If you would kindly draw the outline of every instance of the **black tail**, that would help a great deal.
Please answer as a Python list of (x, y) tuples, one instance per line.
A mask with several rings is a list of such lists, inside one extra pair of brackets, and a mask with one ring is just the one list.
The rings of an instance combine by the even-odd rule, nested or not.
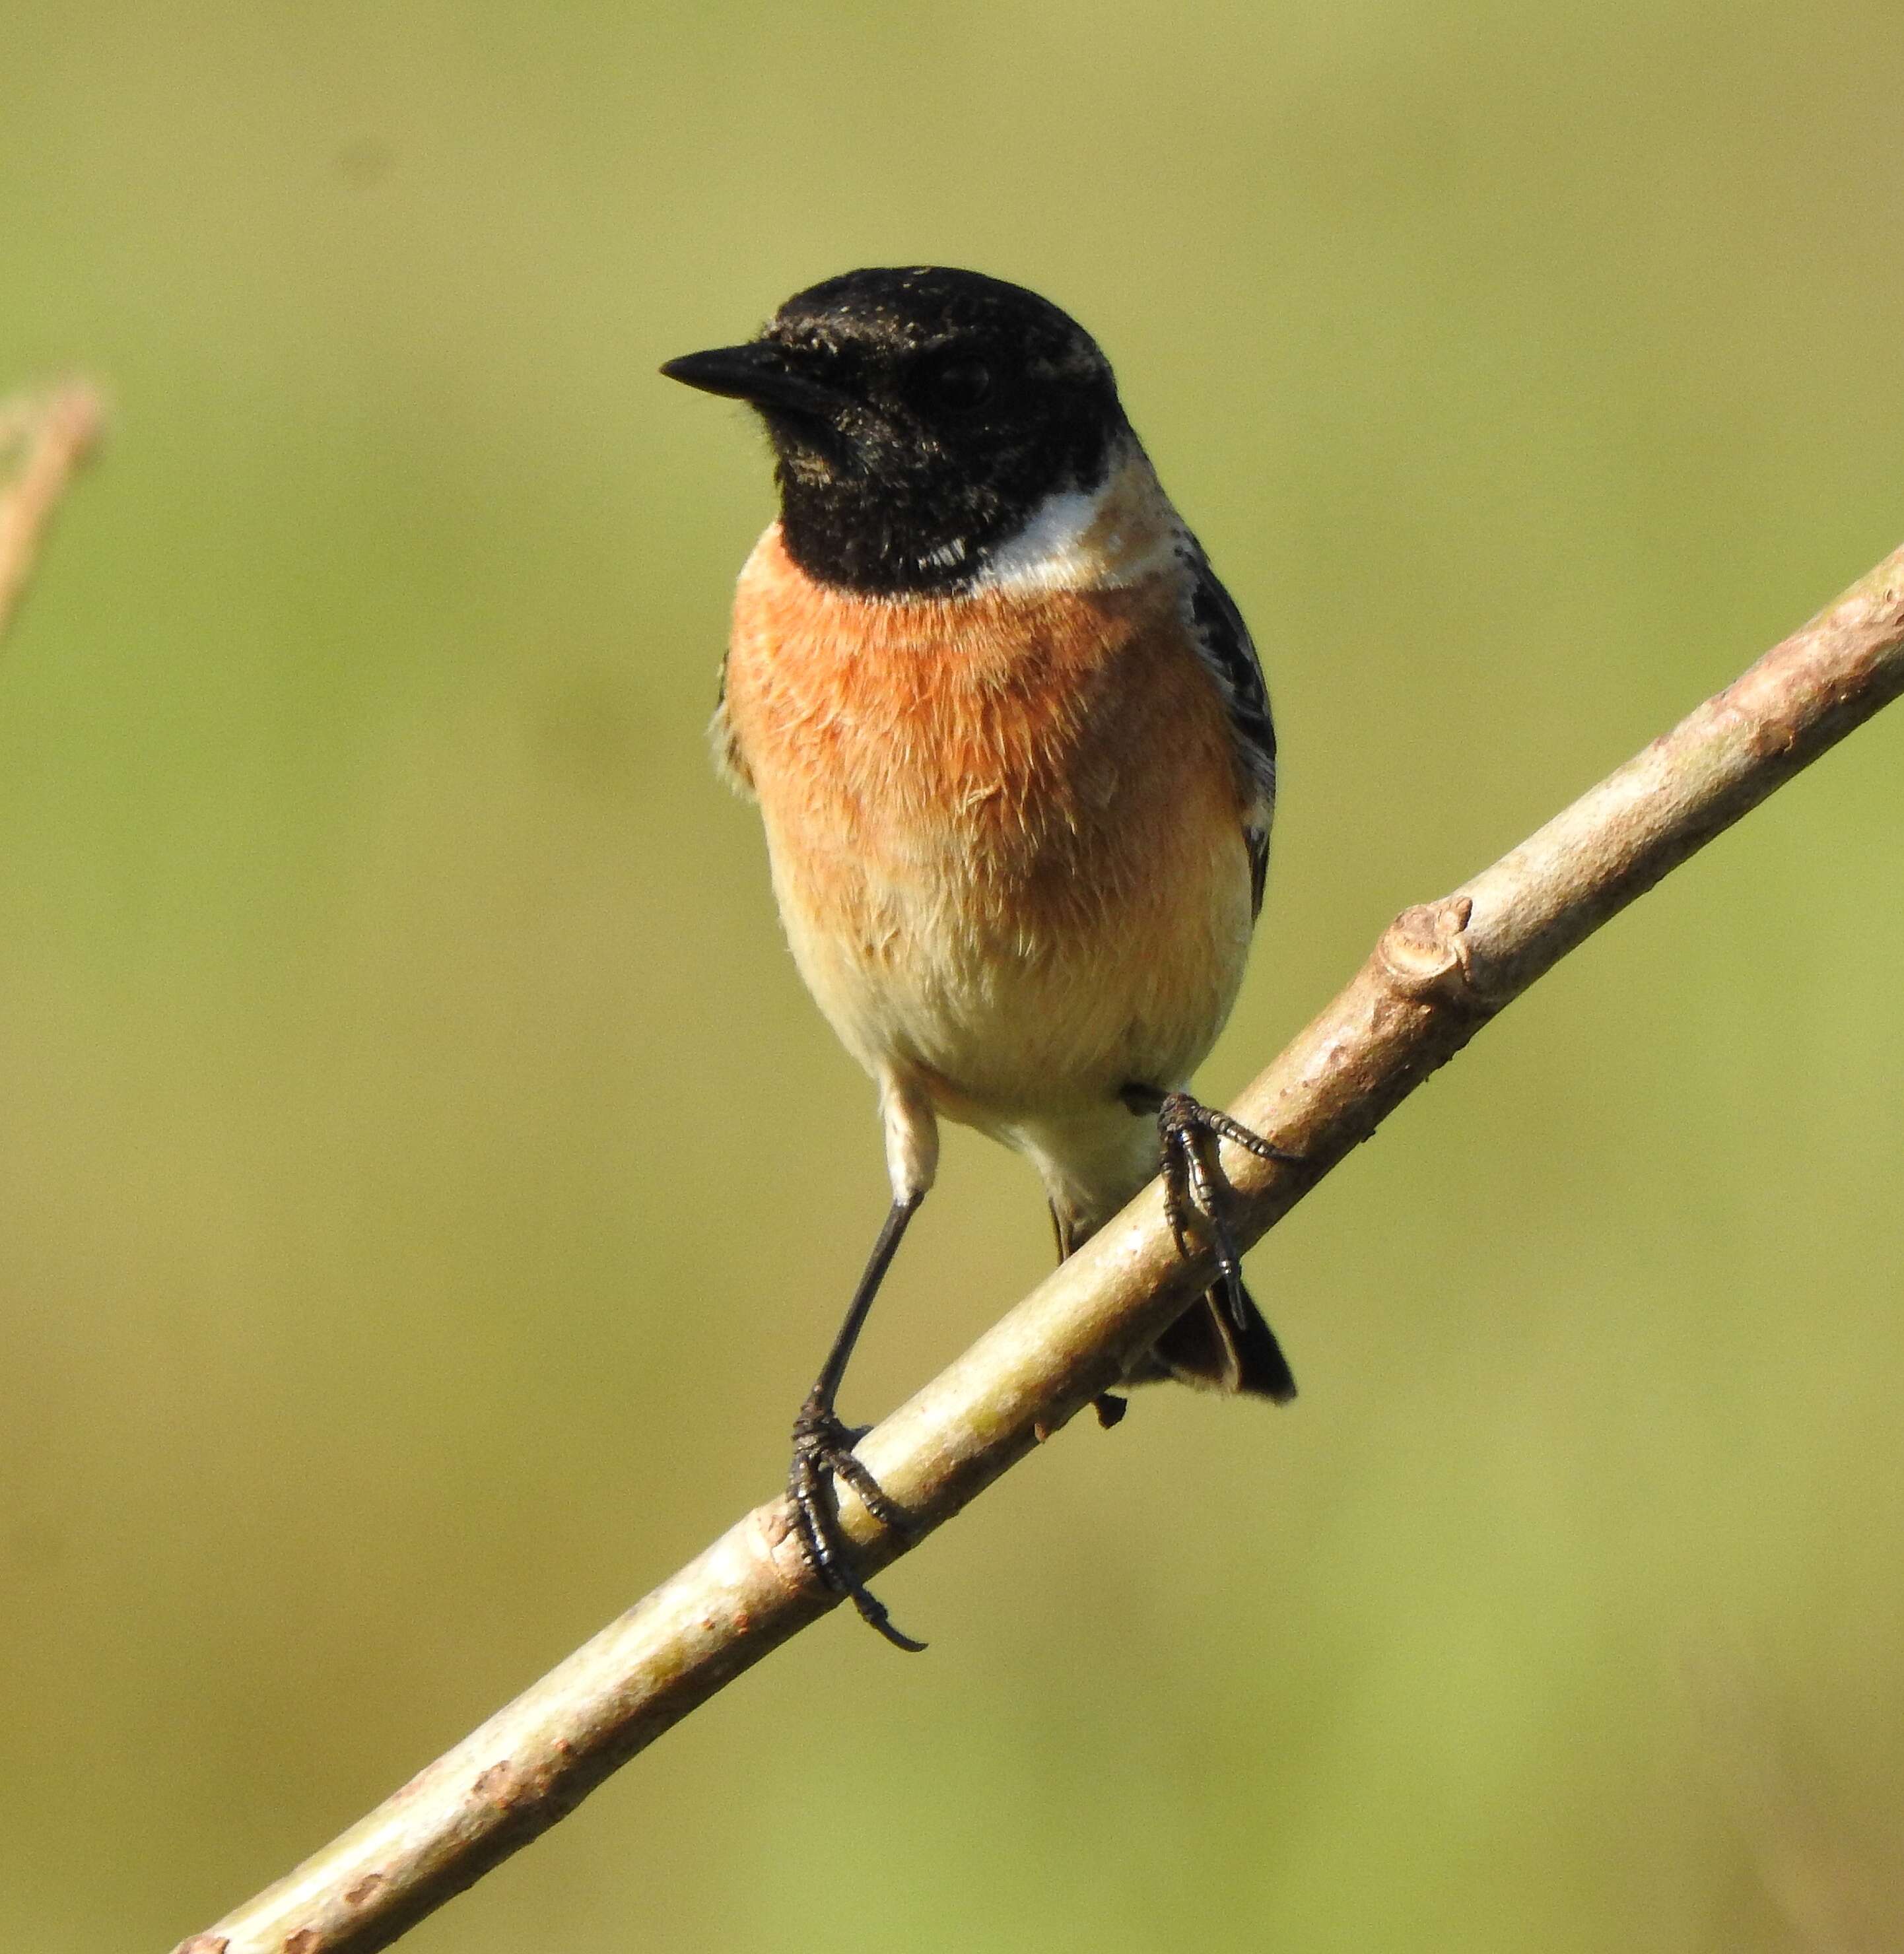
[[(1240, 1281), (1236, 1286), (1236, 1314), (1224, 1284), (1217, 1285), (1169, 1327), (1126, 1375), (1130, 1384), (1173, 1378), (1187, 1384), (1227, 1394), (1261, 1396), (1280, 1404), (1294, 1400), (1298, 1392), (1292, 1371), (1276, 1337)], [(1086, 1238), (1086, 1230), (1062, 1217), (1054, 1205), (1051, 1210), (1060, 1263)], [(1108, 1425), (1122, 1416), (1121, 1401), (1112, 1397), (1098, 1400), (1099, 1420)], [(1117, 1412), (1107, 1415), (1106, 1405), (1118, 1406)]]
[(1195, 1387), (1231, 1394), (1257, 1395), (1283, 1403), (1296, 1396), (1296, 1383), (1277, 1340), (1248, 1293), (1238, 1285), (1240, 1321), (1233, 1312), (1231, 1299), (1221, 1283), (1180, 1317), (1159, 1338), (1153, 1349), (1161, 1372)]

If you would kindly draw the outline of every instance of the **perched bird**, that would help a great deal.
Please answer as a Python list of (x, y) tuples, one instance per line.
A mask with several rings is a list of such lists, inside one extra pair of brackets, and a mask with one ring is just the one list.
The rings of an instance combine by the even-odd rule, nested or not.
[[(797, 294), (751, 341), (672, 360), (665, 375), (757, 409), (774, 449), (781, 508), (741, 571), (714, 737), (725, 771), (759, 803), (780, 911), (796, 964), (824, 1014), (878, 1085), (894, 1201), (840, 1333), (795, 1425), (790, 1489), (809, 1566), (893, 1642), (913, 1648), (853, 1570), (838, 1523), (835, 1476), (852, 1486), (876, 1519), (903, 1531), (906, 1519), (855, 1456), (834, 1401), (855, 1341), (906, 1226), (934, 1181), (941, 1116), (979, 1129), (1027, 1156), (1043, 1177), (1062, 1258), (1162, 1171), (1180, 1249), (1195, 1209), (1222, 1280), (1129, 1367), (1128, 1382), (1171, 1378), (1214, 1390), (1288, 1400), (1296, 1387), (1277, 1340), (1243, 1288), (1224, 1211), (1217, 1139), (1288, 1158), (1184, 1089), (1232, 1007), (1262, 897), (1275, 784), (1275, 737), (1258, 661), (1238, 611), (1161, 487), (1122, 409), (1111, 368), (1092, 338), (1062, 310), (1027, 290), (966, 270), (919, 267), (856, 270)], [(1108, 1425), (1124, 1406), (1107, 1394), (1097, 1408)]]

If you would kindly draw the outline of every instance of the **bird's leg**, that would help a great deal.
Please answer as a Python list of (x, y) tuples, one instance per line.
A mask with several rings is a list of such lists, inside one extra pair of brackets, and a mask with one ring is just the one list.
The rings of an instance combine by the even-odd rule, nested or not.
[(1205, 1106), (1188, 1093), (1133, 1083), (1124, 1087), (1119, 1097), (1133, 1114), (1154, 1115), (1158, 1123), (1166, 1217), (1180, 1255), (1189, 1259), (1195, 1254), (1186, 1225), (1192, 1209), (1208, 1233), (1233, 1321), (1243, 1327), (1247, 1309), (1241, 1281), (1240, 1261), (1224, 1210), (1234, 1193), (1221, 1164), (1217, 1142), (1225, 1139), (1268, 1161), (1297, 1164), (1302, 1157), (1276, 1147), (1220, 1111)]
[(916, 1652), (925, 1646), (895, 1628), (884, 1607), (870, 1593), (850, 1564), (850, 1548), (840, 1525), (836, 1481), (845, 1481), (875, 1519), (903, 1537), (911, 1532), (908, 1519), (852, 1450), (869, 1428), (849, 1428), (837, 1417), (835, 1400), (845, 1370), (879, 1286), (922, 1193), (896, 1198), (884, 1224), (834, 1344), (794, 1423), (788, 1491), (807, 1564), (813, 1575), (834, 1594), (850, 1598), (862, 1619), (898, 1648)]

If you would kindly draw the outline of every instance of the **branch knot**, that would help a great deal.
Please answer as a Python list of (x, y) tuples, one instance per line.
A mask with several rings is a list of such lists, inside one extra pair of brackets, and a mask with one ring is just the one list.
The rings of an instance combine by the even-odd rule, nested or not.
[(1378, 943), (1375, 960), (1390, 983), (1406, 997), (1425, 1003), (1445, 1003), (1485, 1016), (1493, 1010), (1477, 981), (1472, 943), (1467, 931), (1474, 907), (1472, 897), (1458, 894), (1403, 910), (1388, 927)]

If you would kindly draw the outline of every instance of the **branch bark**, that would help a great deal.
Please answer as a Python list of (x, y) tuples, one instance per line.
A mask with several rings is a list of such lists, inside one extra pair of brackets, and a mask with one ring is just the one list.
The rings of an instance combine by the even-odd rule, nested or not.
[[(1239, 1236), (1253, 1242), (1497, 1013), (1610, 917), (1904, 690), (1904, 549), (1899, 549), (1814, 620), (1510, 853), (1449, 896), (1399, 916), (1346, 988), (1246, 1090), (1233, 1110), (1238, 1118), (1303, 1158), (1300, 1167), (1273, 1166), (1231, 1148), (1225, 1158), (1239, 1195)], [(339, 1839), (176, 1954), (364, 1954), (382, 1947), (561, 1817), (608, 1775), (730, 1680), (837, 1603), (806, 1576), (784, 1500), (751, 1512), (701, 1555)], [(1155, 1184), (985, 1337), (863, 1440), (860, 1456), (924, 1535), (944, 1522), (1116, 1380), (1121, 1354), (1145, 1345), (1210, 1277), (1177, 1255)], [(870, 1571), (905, 1550), (845, 1496), (845, 1523)]]
[(96, 391), (75, 382), (41, 397), (18, 397), (0, 404), (0, 463), (17, 453), (20, 458), (13, 479), (0, 488), (0, 639), (4, 639), (17, 613), (53, 516), (77, 472), (96, 445), (103, 424), (103, 407)]

